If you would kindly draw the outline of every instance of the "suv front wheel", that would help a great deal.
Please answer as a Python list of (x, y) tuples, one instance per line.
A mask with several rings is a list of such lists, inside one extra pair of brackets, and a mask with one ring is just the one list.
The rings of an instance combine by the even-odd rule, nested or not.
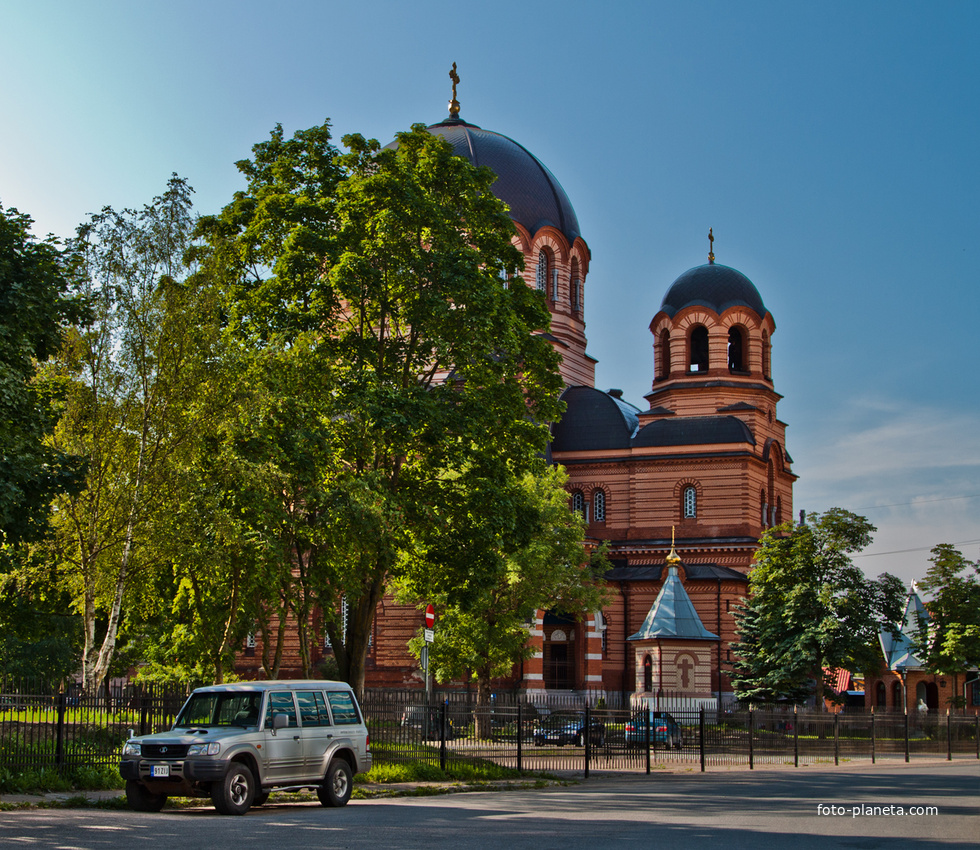
[(352, 787), (352, 776), (351, 769), (347, 762), (340, 759), (335, 759), (330, 763), (323, 783), (317, 790), (317, 795), (322, 805), (336, 807), (345, 806), (351, 797)]
[(212, 800), (216, 810), (221, 814), (232, 815), (242, 815), (250, 808), (255, 794), (255, 783), (251, 770), (245, 765), (237, 762), (231, 764), (223, 779), (213, 784), (211, 791)]

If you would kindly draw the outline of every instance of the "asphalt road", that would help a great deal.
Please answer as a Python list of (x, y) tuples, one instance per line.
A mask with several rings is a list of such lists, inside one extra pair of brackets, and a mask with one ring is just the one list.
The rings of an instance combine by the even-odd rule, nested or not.
[[(281, 804), (252, 810), (244, 817), (219, 816), (210, 808), (180, 809), (153, 814), (100, 810), (22, 810), (0, 813), (0, 846), (91, 850), (131, 847), (137, 842), (189, 850), (260, 846), (283, 850), (318, 848), (521, 848), (571, 850), (617, 847), (750, 848), (890, 848), (977, 847), (980, 842), (980, 761), (918, 763), (722, 772), (599, 776), (579, 785), (546, 789), (357, 801), (342, 809), (325, 809), (313, 803)], [(935, 813), (899, 814), (899, 808), (935, 807)]]

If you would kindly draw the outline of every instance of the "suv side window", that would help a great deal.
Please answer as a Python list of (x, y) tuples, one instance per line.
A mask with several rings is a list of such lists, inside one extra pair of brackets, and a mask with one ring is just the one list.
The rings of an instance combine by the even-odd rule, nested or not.
[(299, 707), (301, 720), (304, 727), (317, 726), (329, 726), (330, 722), (322, 692), (314, 691), (297, 691), (296, 696)]
[(330, 691), (327, 695), (335, 725), (359, 724), (360, 718), (357, 707), (350, 692), (344, 691)]
[(271, 729), (273, 725), (273, 715), (281, 713), (287, 714), (289, 718), (289, 727), (296, 727), (298, 726), (292, 691), (284, 691), (282, 692), (270, 692), (268, 702), (265, 724), (267, 729)]

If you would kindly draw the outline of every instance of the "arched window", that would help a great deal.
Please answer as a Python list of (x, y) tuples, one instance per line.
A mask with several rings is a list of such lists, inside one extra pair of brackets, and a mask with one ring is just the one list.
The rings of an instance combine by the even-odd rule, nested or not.
[(585, 501), (583, 493), (580, 491), (574, 491), (572, 495), (572, 510), (583, 516), (587, 522), (588, 518)]
[(694, 486), (690, 485), (684, 488), (682, 496), (683, 506), (683, 517), (686, 519), (696, 518), (697, 514), (697, 492)]
[(742, 372), (747, 371), (746, 363), (745, 340), (742, 331), (736, 327), (729, 328), (728, 351), (728, 365), (730, 372)]
[(651, 655), (646, 655), (643, 660), (643, 672), (644, 682), (643, 686), (644, 692), (648, 693), (653, 691), (653, 665)]
[(771, 363), (770, 342), (767, 332), (763, 331), (762, 336), (762, 368), (764, 377), (768, 378), (771, 377)]
[(601, 490), (595, 490), (592, 497), (593, 518), (595, 522), (605, 522), (606, 516), (606, 510), (605, 493)]
[(664, 328), (659, 335), (659, 359), (657, 373), (659, 378), (666, 379), (670, 373), (670, 334), (668, 330)]
[(709, 366), (708, 331), (704, 326), (698, 325), (691, 331), (690, 340), (690, 366), (689, 371), (694, 372), (700, 372), (708, 370)]
[(775, 515), (775, 519), (774, 524), (778, 525), (782, 524), (783, 520), (782, 513), (782, 507), (781, 496), (777, 496), (776, 499)]
[(876, 685), (875, 705), (880, 708), (886, 708), (887, 704), (886, 699), (886, 687), (884, 681), (878, 681)]
[(768, 507), (765, 490), (760, 491), (760, 520), (763, 527), (768, 527)]
[(898, 681), (894, 681), (892, 687), (892, 707), (898, 709), (903, 708), (902, 684)]
[[(346, 596), (342, 597), (340, 612), (340, 619), (341, 633), (346, 637), (349, 617), (349, 608)], [(332, 649), (332, 644), (329, 636), (324, 629), (324, 649)]]
[(545, 249), (540, 249), (538, 256), (538, 260), (536, 270), (536, 289), (544, 293), (548, 292), (549, 272), (549, 262), (548, 255)]

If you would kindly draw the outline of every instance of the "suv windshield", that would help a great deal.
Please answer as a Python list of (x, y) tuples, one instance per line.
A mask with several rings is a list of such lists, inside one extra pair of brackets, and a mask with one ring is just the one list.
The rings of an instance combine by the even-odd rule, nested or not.
[(175, 721), (174, 727), (193, 727), (257, 726), (259, 721), (259, 711), (261, 700), (261, 692), (204, 692), (192, 694)]

